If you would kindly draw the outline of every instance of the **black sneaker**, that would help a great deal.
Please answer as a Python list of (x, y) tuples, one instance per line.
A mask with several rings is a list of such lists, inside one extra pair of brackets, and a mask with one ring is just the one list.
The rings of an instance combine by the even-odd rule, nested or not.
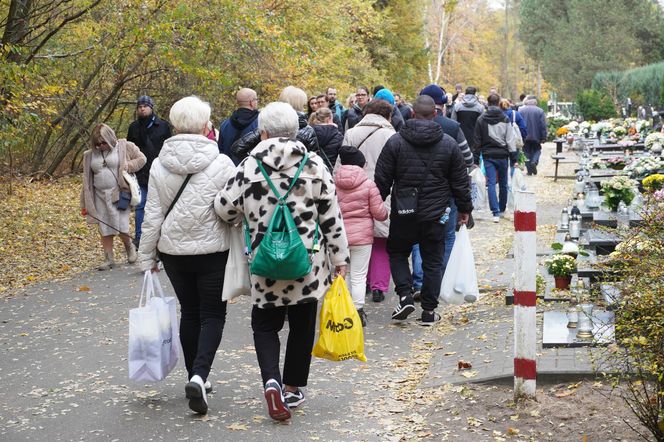
[(363, 328), (366, 327), (367, 323), (367, 316), (363, 308), (358, 308), (357, 311), (359, 315)]
[(400, 300), (392, 314), (391, 318), (394, 320), (405, 320), (415, 309), (412, 296), (408, 295), (400, 297)]
[(277, 381), (271, 378), (265, 385), (265, 390), (264, 394), (268, 405), (268, 412), (271, 418), (278, 421), (284, 421), (290, 418), (291, 416), (290, 410), (288, 405), (285, 401), (281, 387)]
[(207, 414), (208, 408), (206, 390), (203, 381), (199, 375), (194, 375), (188, 383), (186, 384), (185, 389), (186, 396), (189, 400), (189, 408), (198, 413), (203, 415)]
[(384, 295), (383, 291), (377, 289), (372, 291), (372, 298), (373, 302), (377, 302), (375, 303), (381, 302), (385, 299), (385, 295)]
[(289, 408), (295, 408), (302, 404), (305, 400), (303, 392), (299, 388), (294, 392), (286, 391), (284, 395), (284, 399)]
[(420, 302), (421, 300), (421, 289), (418, 289), (414, 288), (413, 291), (413, 301), (416, 302)]
[(432, 326), (439, 322), (441, 319), (441, 317), (437, 312), (433, 311), (423, 311), (421, 316), (420, 325), (425, 326)]
[(532, 166), (532, 173), (535, 175), (537, 175), (538, 171), (537, 170), (537, 166), (538, 165), (534, 164)]

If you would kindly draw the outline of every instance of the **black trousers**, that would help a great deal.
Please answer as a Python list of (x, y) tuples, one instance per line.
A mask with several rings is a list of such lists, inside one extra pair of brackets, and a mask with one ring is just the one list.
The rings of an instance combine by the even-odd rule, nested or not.
[(220, 343), (225, 322), (227, 303), (221, 300), (225, 266), (228, 258), (228, 251), (204, 255), (172, 255), (160, 254), (166, 272), (178, 298), (181, 307), (180, 338), (189, 379), (194, 375), (198, 375), (206, 382), (216, 353)]
[(442, 268), (443, 253), (445, 246), (445, 225), (440, 224), (437, 220), (427, 221), (418, 221), (408, 217), (393, 216), (390, 220), (390, 228), (387, 243), (387, 250), (390, 262), (390, 267), (397, 295), (402, 296), (409, 295), (412, 287), (412, 272), (408, 261), (414, 244), (419, 244), (420, 253), (422, 260), (423, 280), (421, 290), (421, 305), (423, 310), (434, 310), (438, 305), (438, 300), (443, 273)]
[[(269, 379), (274, 379), (281, 384), (299, 387), (307, 386), (315, 335), (317, 308), (318, 302), (311, 302), (282, 307), (263, 309), (253, 305), (251, 319), (255, 348), (264, 386)], [(289, 330), (282, 378), (279, 366), (280, 348), (279, 331), (283, 328), (286, 312), (288, 316)]]

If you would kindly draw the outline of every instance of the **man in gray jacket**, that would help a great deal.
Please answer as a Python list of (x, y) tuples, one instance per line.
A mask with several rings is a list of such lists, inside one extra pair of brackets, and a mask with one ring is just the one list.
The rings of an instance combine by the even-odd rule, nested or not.
[(451, 118), (459, 122), (462, 131), (466, 140), (471, 140), (474, 132), (476, 123), (479, 117), (485, 110), (483, 105), (479, 101), (477, 95), (477, 88), (470, 86), (466, 88), (466, 90), (461, 102), (455, 104), (452, 111)]
[[(493, 221), (497, 223), (500, 219), (500, 215), (504, 213), (506, 208), (508, 188), (508, 176), (510, 165), (514, 165), (517, 160), (517, 151), (514, 130), (510, 121), (499, 107), (501, 97), (495, 93), (488, 96), (488, 110), (478, 118), (471, 144), (471, 148), (473, 152), (475, 163), (479, 165), (479, 157), (482, 155), (486, 172), (489, 205), (493, 215)], [(499, 185), (499, 196), (497, 199), (495, 188), (498, 181)]]
[(541, 108), (537, 106), (537, 97), (530, 95), (524, 99), (524, 105), (519, 108), (519, 112), (525, 121), (527, 129), (527, 136), (524, 142), (523, 150), (527, 160), (526, 165), (528, 175), (537, 174), (537, 167), (542, 149), (541, 144), (545, 142), (547, 137), (547, 126), (545, 114)]

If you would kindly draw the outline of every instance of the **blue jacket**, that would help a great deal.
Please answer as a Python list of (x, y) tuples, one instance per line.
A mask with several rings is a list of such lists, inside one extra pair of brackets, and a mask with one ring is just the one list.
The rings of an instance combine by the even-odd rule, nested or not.
[(546, 141), (547, 136), (547, 129), (546, 118), (543, 110), (534, 104), (529, 103), (520, 107), (518, 112), (521, 114), (526, 123), (528, 134), (524, 141), (529, 140), (540, 142)]
[(518, 126), (523, 140), (526, 141), (528, 132), (526, 123), (523, 118), (519, 112), (512, 109), (508, 109), (503, 111), (508, 118), (511, 123), (513, 119), (512, 113), (514, 113), (514, 121)]
[(244, 108), (238, 108), (230, 117), (221, 123), (219, 132), (218, 145), (220, 153), (227, 154), (237, 166), (241, 160), (232, 154), (231, 147), (234, 143), (244, 135), (253, 131), (257, 128), (257, 123), (258, 111)]

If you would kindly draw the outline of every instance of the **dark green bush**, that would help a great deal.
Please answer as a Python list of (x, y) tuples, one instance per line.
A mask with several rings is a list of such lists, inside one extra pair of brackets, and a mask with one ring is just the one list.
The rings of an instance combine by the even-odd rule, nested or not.
[(592, 89), (581, 91), (576, 98), (577, 111), (582, 115), (585, 120), (592, 120), (596, 121), (616, 117), (616, 110), (613, 101), (606, 93)]

